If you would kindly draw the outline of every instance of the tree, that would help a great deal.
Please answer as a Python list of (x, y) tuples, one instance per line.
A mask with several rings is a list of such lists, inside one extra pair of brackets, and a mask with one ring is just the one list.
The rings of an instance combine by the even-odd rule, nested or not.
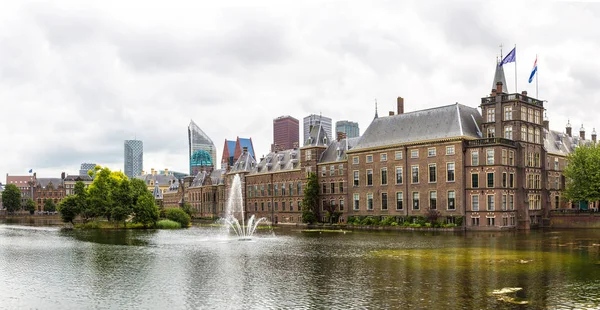
[(596, 201), (600, 200), (600, 143), (588, 146), (583, 145), (576, 147), (574, 151), (567, 158), (568, 164), (563, 172), (566, 179), (565, 198), (574, 202), (586, 201)]
[(62, 219), (65, 223), (69, 222), (74, 225), (74, 220), (80, 212), (78, 205), (77, 199), (78, 199), (77, 195), (72, 195), (74, 196), (69, 196), (62, 200), (59, 204), (58, 209)]
[(159, 212), (158, 208), (155, 203), (154, 198), (151, 193), (148, 192), (138, 197), (137, 202), (133, 207), (133, 214), (134, 212), (133, 222), (143, 224), (145, 228), (149, 225), (154, 226), (159, 218)]
[(88, 202), (84, 211), (86, 213), (92, 218), (100, 216), (105, 216), (110, 222), (113, 210), (118, 203), (115, 201), (112, 193), (123, 181), (129, 179), (121, 172), (113, 172), (107, 167), (102, 168), (96, 167), (94, 180), (88, 190)]
[(111, 190), (112, 200), (114, 204), (110, 209), (111, 218), (117, 223), (122, 221), (125, 228), (127, 218), (132, 214), (133, 210), (133, 202), (131, 190), (129, 181), (126, 179), (120, 181), (120, 184), (117, 185)]
[(304, 192), (304, 197), (302, 203), (302, 218), (303, 222), (312, 224), (317, 221), (318, 217), (318, 191), (319, 189), (317, 181), (317, 177), (315, 173), (309, 173), (308, 180)]
[(193, 217), (193, 211), (190, 203), (186, 202), (184, 202), (182, 207), (180, 208), (185, 212), (191, 217)]
[(73, 203), (77, 211), (77, 215), (81, 215), (84, 222), (88, 222), (87, 221), (94, 216), (88, 206), (88, 192), (85, 185), (82, 181), (77, 181), (74, 187), (74, 198)]
[(17, 210), (21, 209), (21, 192), (15, 184), (7, 184), (5, 189), (2, 193), (2, 200), (3, 206), (7, 209), (8, 213), (12, 213)]
[(52, 199), (48, 198), (44, 200), (44, 211), (53, 212), (57, 211), (56, 210), (56, 205)]
[(30, 212), (30, 214), (34, 214), (34, 213), (36, 209), (36, 205), (32, 198), (28, 198), (26, 201), (25, 206), (25, 210)]

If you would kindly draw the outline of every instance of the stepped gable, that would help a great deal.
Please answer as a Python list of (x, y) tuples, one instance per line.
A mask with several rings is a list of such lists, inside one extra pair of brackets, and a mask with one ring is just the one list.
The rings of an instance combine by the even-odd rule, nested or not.
[(481, 115), (477, 109), (456, 103), (456, 104), (412, 112), (378, 118), (373, 121), (361, 137), (354, 149), (361, 149), (418, 142), (423, 141), (464, 137), (468, 139), (476, 139), (481, 138), (481, 133), (478, 126), (482, 121)]

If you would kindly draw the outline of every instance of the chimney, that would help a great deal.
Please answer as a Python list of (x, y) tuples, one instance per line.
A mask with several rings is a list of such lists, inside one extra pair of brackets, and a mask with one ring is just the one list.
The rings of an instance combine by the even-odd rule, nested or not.
[(169, 175), (169, 169), (167, 168), (164, 169), (164, 174), (167, 175)]
[(583, 123), (580, 129), (580, 138), (583, 140), (585, 140), (585, 128), (584, 130)]
[(346, 139), (346, 133), (342, 132), (337, 132), (337, 141), (340, 141), (344, 139), (345, 137)]
[(524, 90), (524, 92), (523, 90), (521, 94), (524, 96), (528, 96), (526, 95), (528, 94), (526, 90)]
[(566, 126), (566, 134), (570, 137), (572, 137), (572, 129), (571, 125), (569, 120)]
[(594, 127), (591, 135), (591, 138), (594, 143), (596, 143), (597, 139), (597, 137), (596, 132)]
[(243, 149), (243, 153), (241, 154), (244, 154), (248, 152), (248, 148), (246, 147), (241, 148)]
[(498, 94), (497, 93), (496, 89), (492, 89), (491, 92), (490, 96), (493, 97), (494, 97)]
[(393, 116), (394, 115), (394, 111), (389, 111), (389, 116)]
[(155, 175), (155, 169), (153, 168), (151, 168), (151, 175)]
[(499, 81), (499, 82), (496, 83), (496, 92), (498, 93), (502, 93), (503, 83)]
[(63, 173), (62, 171), (61, 175), (61, 179), (64, 180), (66, 176), (64, 171)]
[(397, 97), (397, 114), (399, 115), (404, 113), (404, 99), (401, 97)]

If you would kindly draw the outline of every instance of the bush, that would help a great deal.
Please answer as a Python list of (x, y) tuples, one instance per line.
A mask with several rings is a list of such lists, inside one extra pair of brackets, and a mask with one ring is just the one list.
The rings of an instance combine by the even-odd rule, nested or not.
[(182, 227), (180, 223), (167, 219), (163, 220), (161, 220), (157, 222), (157, 228), (160, 229), (178, 229)]
[(365, 217), (360, 223), (360, 225), (372, 226), (376, 226), (379, 225), (379, 221), (378, 219), (374, 217), (368, 216), (369, 217)]
[(383, 219), (380, 223), (380, 225), (385, 226), (396, 226), (392, 224), (396, 224), (397, 225), (395, 218), (392, 216), (386, 216), (388, 217), (384, 217)]
[(188, 227), (191, 221), (191, 219), (189, 215), (183, 210), (178, 208), (168, 208), (166, 211), (166, 215), (167, 219), (177, 222), (182, 226), (180, 227)]
[(463, 225), (464, 217), (462, 216), (458, 216), (457, 218), (456, 216), (455, 222), (456, 226), (460, 227), (461, 226)]

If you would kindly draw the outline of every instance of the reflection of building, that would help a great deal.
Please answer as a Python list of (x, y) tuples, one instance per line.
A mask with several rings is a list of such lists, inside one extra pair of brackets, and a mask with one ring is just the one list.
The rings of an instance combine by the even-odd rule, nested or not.
[(303, 119), (303, 137), (305, 142), (309, 136), (310, 131), (312, 127), (322, 126), (327, 135), (328, 139), (333, 139), (332, 124), (332, 120), (331, 118), (319, 115), (311, 114)]
[(293, 148), (298, 147), (299, 143), (299, 121), (291, 116), (281, 116), (274, 119), (273, 122), (273, 143), (271, 147), (271, 151), (289, 149)]
[(255, 158), (252, 140), (251, 138), (238, 138), (234, 141), (230, 140), (225, 140), (225, 141), (221, 163), (221, 168), (226, 169), (234, 164), (242, 154), (244, 148), (249, 152), (251, 156)]
[[(360, 136), (359, 127), (358, 123), (350, 121), (345, 120), (336, 122), (336, 134), (340, 133), (344, 133), (347, 138), (353, 138), (358, 137)], [(334, 136), (330, 136), (331, 139)]]
[(134, 177), (141, 174), (143, 169), (143, 142), (139, 140), (125, 140), (124, 145), (124, 173), (130, 178)]
[(192, 158), (197, 150), (202, 150), (208, 153), (210, 157), (210, 161), (214, 166), (216, 159), (216, 148), (213, 142), (199, 127), (192, 119), (188, 127), (189, 156), (190, 167), (190, 174), (194, 176), (192, 169)]
[(80, 167), (79, 174), (80, 175), (88, 175), (88, 171), (93, 170), (95, 170), (94, 169), (96, 165), (95, 163), (82, 163)]

